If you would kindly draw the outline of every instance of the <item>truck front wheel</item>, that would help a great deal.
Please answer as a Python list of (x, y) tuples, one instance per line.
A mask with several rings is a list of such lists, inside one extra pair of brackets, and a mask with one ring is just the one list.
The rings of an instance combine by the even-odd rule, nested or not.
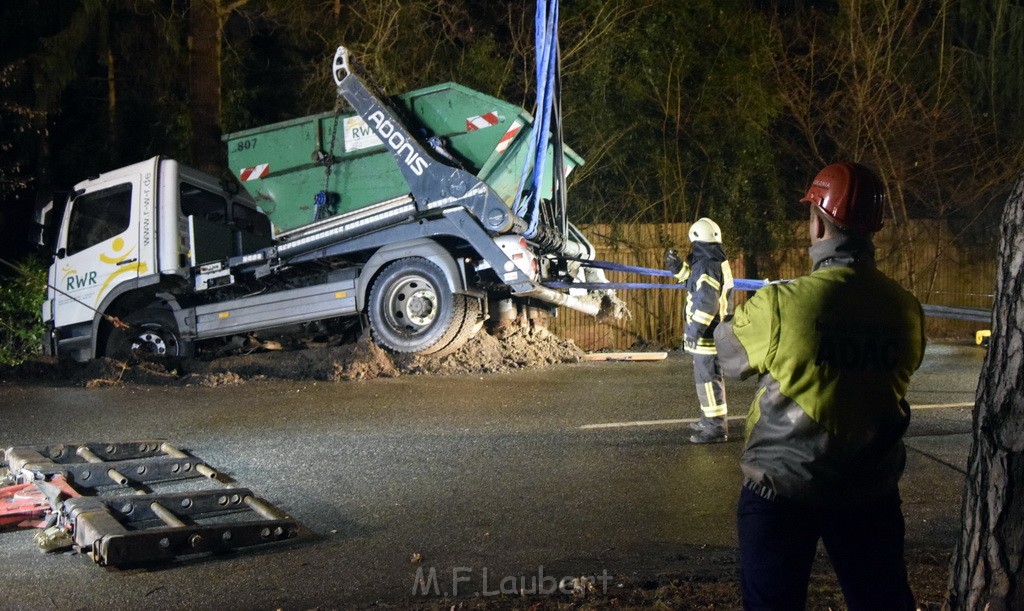
[(164, 357), (187, 356), (189, 343), (181, 340), (175, 319), (171, 313), (162, 309), (149, 308), (128, 315), (122, 320), (130, 327), (127, 329), (113, 328), (107, 338), (105, 355), (113, 358), (124, 359), (146, 355)]
[(421, 355), (432, 354), (448, 347), (461, 328), (466, 316), (467, 302), (464, 296), (452, 293), (444, 273), (437, 265), (423, 258), (411, 257), (398, 260), (385, 267), (373, 283), (369, 298), (368, 312), (372, 331), (377, 342), (391, 351)]

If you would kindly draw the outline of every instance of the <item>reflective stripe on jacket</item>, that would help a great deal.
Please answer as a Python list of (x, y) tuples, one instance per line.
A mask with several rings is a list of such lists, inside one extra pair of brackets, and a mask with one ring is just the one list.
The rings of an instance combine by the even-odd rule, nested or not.
[(790, 283), (766, 285), (736, 310), (734, 317), (718, 326), (715, 337), (724, 373), (733, 378), (758, 374), (760, 383), (747, 418), (745, 447), (740, 462), (748, 487), (766, 498), (780, 497), (800, 501), (852, 501), (894, 489), (906, 463), (902, 437), (909, 423), (910, 409), (904, 398), (911, 376), (922, 361), (925, 343), (923, 310), (915, 297), (875, 268), (871, 242), (865, 238), (846, 237), (824, 242), (811, 249), (816, 271)]
[(714, 330), (723, 318), (731, 313), (732, 303), (733, 278), (730, 265), (720, 244), (694, 241), (692, 251), (687, 260), (688, 274), (681, 278), (687, 292), (685, 311), (685, 338), (696, 339), (696, 349), (686, 348), (687, 352), (699, 354), (717, 354), (714, 338)]

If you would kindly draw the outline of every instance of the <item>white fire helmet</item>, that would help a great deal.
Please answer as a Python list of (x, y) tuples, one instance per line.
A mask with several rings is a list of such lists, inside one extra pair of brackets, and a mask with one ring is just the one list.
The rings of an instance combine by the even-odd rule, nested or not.
[(719, 225), (709, 218), (704, 217), (694, 222), (691, 226), (689, 230), (688, 236), (691, 242), (703, 242), (722, 243), (722, 234)]

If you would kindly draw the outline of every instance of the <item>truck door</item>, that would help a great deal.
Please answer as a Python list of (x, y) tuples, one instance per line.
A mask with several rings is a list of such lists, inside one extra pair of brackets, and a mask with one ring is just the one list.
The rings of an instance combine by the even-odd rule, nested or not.
[[(120, 179), (78, 195), (71, 203), (65, 214), (65, 221), (53, 270), (53, 278), (57, 290), (54, 311), (55, 326), (59, 327), (93, 320), (95, 311), (111, 291), (124, 282), (136, 280), (153, 263), (151, 254), (141, 247), (142, 212), (138, 204), (141, 184), (138, 175)], [(152, 242), (150, 227), (145, 236), (145, 242)]]

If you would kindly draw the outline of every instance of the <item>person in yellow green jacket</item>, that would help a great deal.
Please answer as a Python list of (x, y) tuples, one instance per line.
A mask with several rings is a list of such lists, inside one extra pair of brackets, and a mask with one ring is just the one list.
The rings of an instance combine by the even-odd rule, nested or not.
[(904, 434), (910, 421), (910, 407), (905, 397), (912, 374), (922, 362), (926, 342), (922, 309), (918, 299), (876, 268), (872, 235), (882, 228), (885, 188), (873, 171), (862, 164), (845, 162), (828, 165), (818, 173), (801, 201), (809, 205), (810, 255), (814, 271), (789, 283), (771, 283), (760, 289), (715, 330), (715, 341), (727, 377), (758, 376), (759, 385), (746, 420), (744, 448), (740, 460), (744, 480), (737, 511), (741, 585), (746, 609), (804, 609), (811, 567), (819, 539), (823, 542), (850, 609), (915, 609), (914, 597), (908, 583), (904, 552), (904, 520), (898, 486), (905, 464)]
[(692, 443), (714, 443), (728, 441), (727, 418), (728, 412), (724, 380), (713, 336), (716, 327), (723, 318), (731, 313), (733, 281), (731, 269), (722, 246), (722, 233), (719, 225), (709, 218), (701, 218), (692, 224), (688, 233), (692, 248), (684, 262), (673, 249), (665, 252), (664, 265), (684, 285), (687, 292), (683, 344), (684, 350), (692, 356), (695, 384), (701, 412), (700, 418), (689, 426), (693, 433), (689, 439)]

